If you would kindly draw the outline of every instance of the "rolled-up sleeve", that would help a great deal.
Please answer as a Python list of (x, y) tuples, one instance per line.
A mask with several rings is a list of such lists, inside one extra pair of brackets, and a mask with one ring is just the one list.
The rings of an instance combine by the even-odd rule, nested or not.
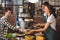
[(16, 27), (12, 26), (8, 21), (7, 19), (3, 19), (3, 22), (2, 23), (9, 28), (13, 30), (16, 30)]
[(51, 17), (48, 17), (47, 22), (48, 22), (52, 23), (54, 20), (53, 16), (49, 16)]

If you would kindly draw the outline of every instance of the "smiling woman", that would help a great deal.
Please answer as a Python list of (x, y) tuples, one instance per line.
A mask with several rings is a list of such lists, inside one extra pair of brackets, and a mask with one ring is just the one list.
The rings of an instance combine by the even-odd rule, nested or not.
[(29, 2), (34, 3), (38, 2), (38, 0), (28, 0)]

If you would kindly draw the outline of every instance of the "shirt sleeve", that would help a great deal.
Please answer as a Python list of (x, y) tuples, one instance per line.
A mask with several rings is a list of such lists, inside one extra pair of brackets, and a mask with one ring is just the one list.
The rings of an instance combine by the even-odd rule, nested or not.
[(8, 27), (9, 28), (13, 30), (16, 30), (16, 27), (12, 26), (8, 21), (7, 19), (4, 19), (2, 23)]
[(53, 16), (49, 16), (51, 17), (48, 17), (47, 22), (48, 22), (52, 23), (54, 20)]

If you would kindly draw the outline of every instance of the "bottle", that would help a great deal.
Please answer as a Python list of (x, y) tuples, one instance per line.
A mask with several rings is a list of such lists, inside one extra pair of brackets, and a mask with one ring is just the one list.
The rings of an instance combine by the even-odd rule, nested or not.
[(24, 29), (25, 25), (25, 23), (23, 19), (21, 18), (19, 18), (19, 21), (20, 27)]

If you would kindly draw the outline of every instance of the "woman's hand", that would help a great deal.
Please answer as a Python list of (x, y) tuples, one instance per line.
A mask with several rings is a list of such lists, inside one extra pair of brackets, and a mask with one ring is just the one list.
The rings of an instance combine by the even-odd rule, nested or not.
[(36, 30), (30, 30), (29, 34), (30, 32), (30, 34), (34, 32)]

